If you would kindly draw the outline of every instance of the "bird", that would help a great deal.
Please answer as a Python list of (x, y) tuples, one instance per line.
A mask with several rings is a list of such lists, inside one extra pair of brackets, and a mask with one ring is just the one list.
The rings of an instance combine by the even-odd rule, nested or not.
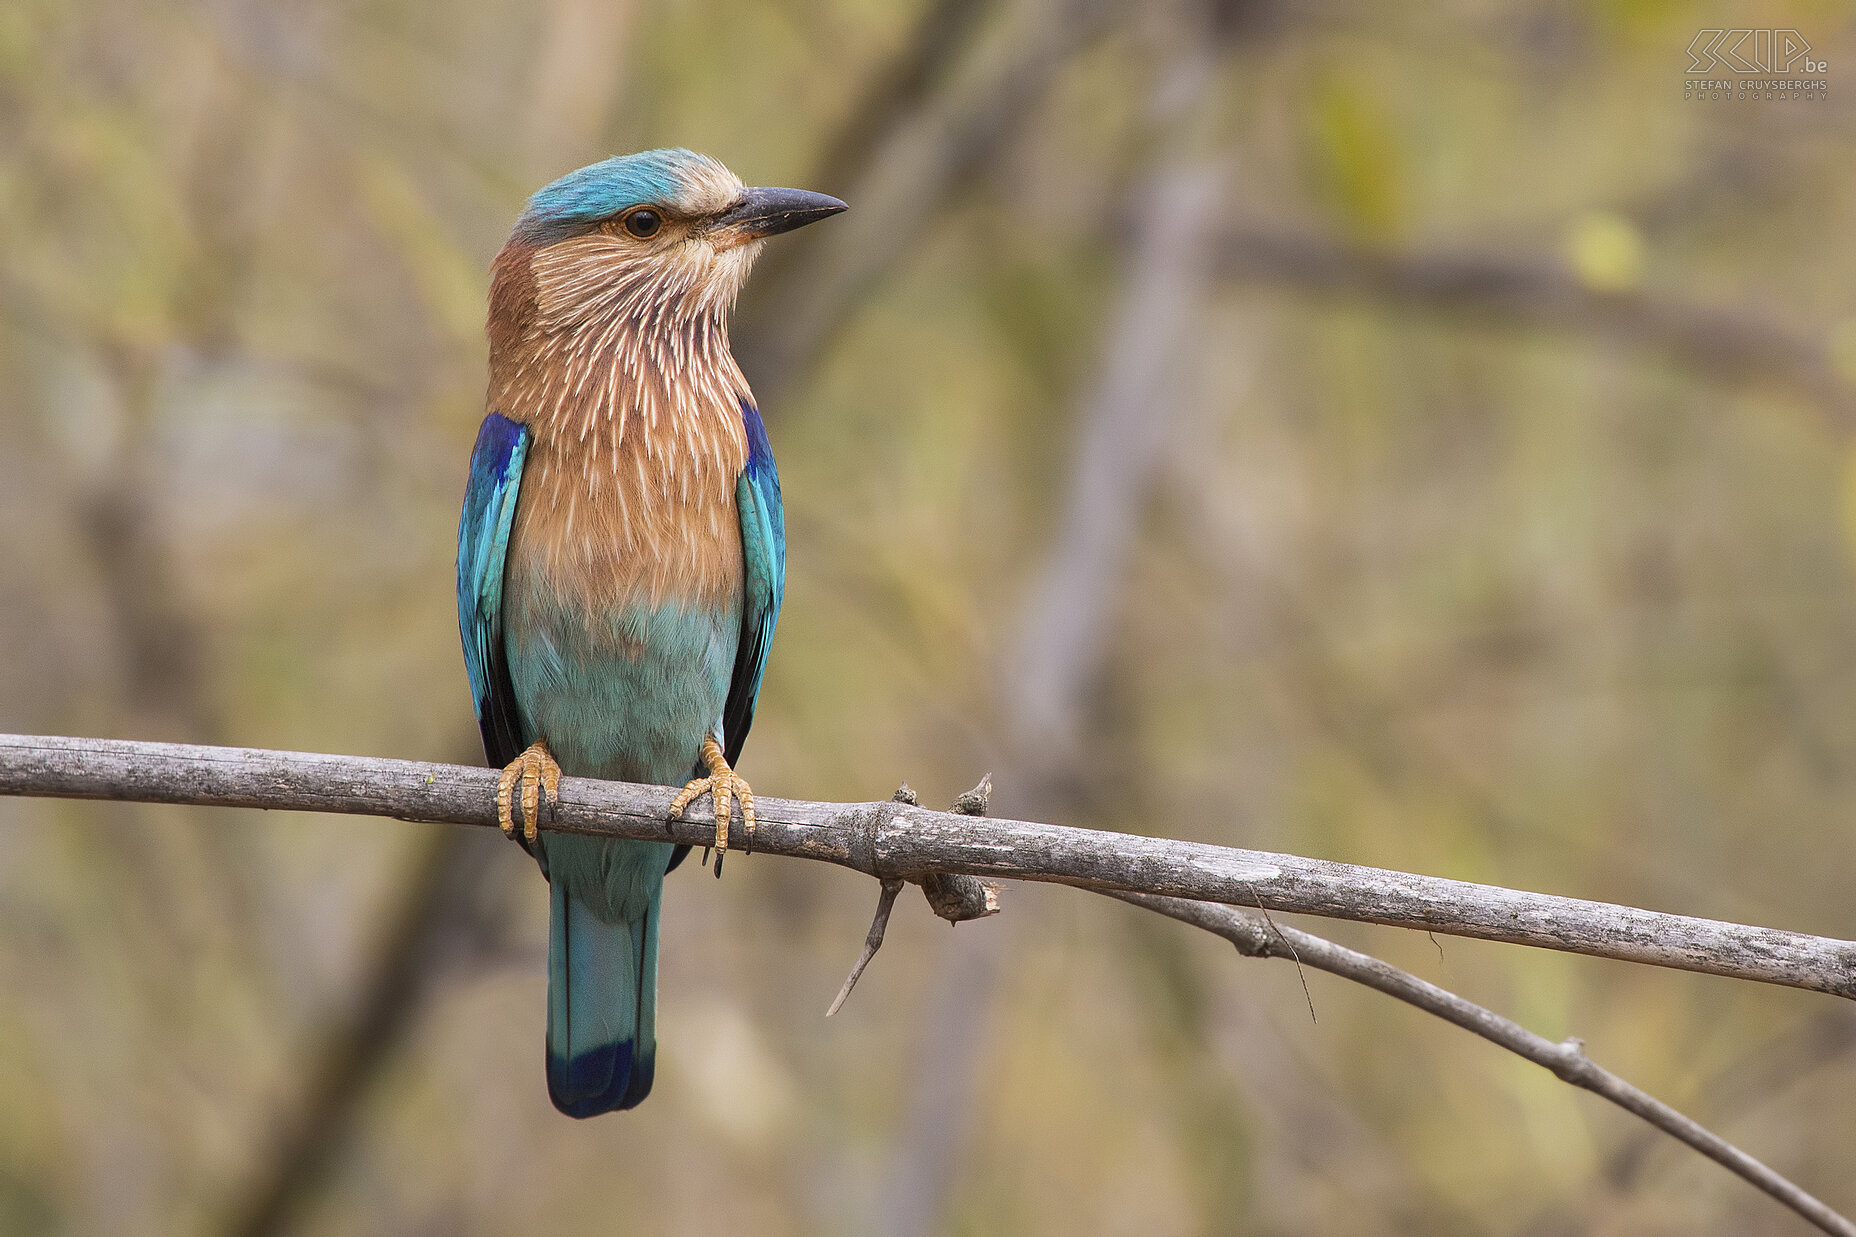
[(750, 848), (755, 827), (753, 790), (733, 769), (750, 728), (784, 591), (785, 533), (779, 479), (765, 425), (729, 343), (729, 312), (765, 240), (846, 210), (838, 198), (796, 189), (747, 187), (717, 160), (680, 148), (611, 157), (567, 174), (533, 194), (490, 268), (487, 410), (472, 451), (460, 523), (457, 568), (459, 627), (487, 763), (498, 767), (498, 824), (536, 860), (550, 887), (546, 1075), (551, 1103), (575, 1118), (634, 1107), (650, 1093), (655, 1070), (657, 960), (663, 880), (690, 847), (538, 830), (543, 801), (556, 802), (562, 775), (680, 786), (670, 819), (705, 792), (714, 799), (717, 876), (737, 803)]

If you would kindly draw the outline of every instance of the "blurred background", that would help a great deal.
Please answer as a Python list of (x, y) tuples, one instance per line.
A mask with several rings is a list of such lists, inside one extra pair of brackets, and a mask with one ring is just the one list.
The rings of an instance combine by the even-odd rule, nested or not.
[[(1279, 850), (1835, 935), (1856, 937), (1856, 450), (1856, 190), (1850, 5), (1541, 1), (1406, 6), (1114, 0), (5, 0), (0, 29), (0, 728), (480, 762), (454, 624), (454, 525), (483, 394), (486, 267), (532, 189), (605, 154), (679, 144), (717, 155), (746, 180), (839, 193), (851, 214), (772, 245), (737, 314), (737, 348), (765, 410), (786, 486), (790, 586), (745, 773), (765, 795), (883, 799), (905, 778), (935, 807), (992, 771), (999, 813)], [(1796, 1234), (1802, 1223), (1688, 1150), (1465, 1033), (1327, 976), (1241, 960), (1212, 938), (1079, 891), (1009, 887), (1003, 916), (950, 930), (911, 893), (846, 1011), (822, 1017), (868, 927), (872, 882), (816, 863), (737, 857), (719, 883), (687, 866), (669, 881), (657, 1091), (637, 1112), (576, 1124), (549, 1108), (542, 1077), (546, 892), (531, 863), (491, 832), (362, 819), (5, 800), (0, 825), (0, 1234), (1283, 1234)], [(1856, 1013), (1824, 996), (1394, 930), (1311, 923), (1591, 1053), (1848, 1211), (1856, 1130)], [(1684, 98), (1691, 42), (1704, 26), (1796, 29), (1837, 88), (1797, 100)]]

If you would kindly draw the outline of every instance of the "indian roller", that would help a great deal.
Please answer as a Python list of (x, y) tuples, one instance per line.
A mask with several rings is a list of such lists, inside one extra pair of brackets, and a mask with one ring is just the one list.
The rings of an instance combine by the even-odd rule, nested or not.
[(553, 1105), (574, 1118), (633, 1107), (648, 1095), (654, 1076), (656, 971), (663, 878), (689, 847), (537, 831), (541, 798), (555, 799), (562, 774), (683, 787), (670, 808), (673, 819), (703, 792), (715, 799), (717, 875), (736, 801), (751, 845), (754, 826), (753, 792), (733, 769), (751, 724), (784, 587), (784, 524), (778, 475), (760, 413), (730, 349), (727, 317), (765, 239), (845, 210), (836, 198), (787, 188), (748, 188), (716, 160), (685, 150), (658, 150), (608, 159), (568, 174), (533, 195), (491, 268), (487, 410), (472, 453), (458, 541), (458, 609), (465, 659), (488, 762), (503, 767), (497, 798), (500, 826), (536, 859), (550, 887), (546, 1076)]

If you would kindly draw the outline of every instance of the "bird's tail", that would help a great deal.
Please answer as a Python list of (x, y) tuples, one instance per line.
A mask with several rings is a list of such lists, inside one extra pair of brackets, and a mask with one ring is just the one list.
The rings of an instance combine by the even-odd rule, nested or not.
[(564, 879), (551, 882), (547, 1040), (547, 1078), (551, 1101), (562, 1113), (581, 1118), (635, 1106), (649, 1094), (654, 1075), (656, 974), (658, 949), (659, 894), (651, 897), (645, 915), (635, 921), (612, 923), (596, 917), (583, 901), (566, 893)]

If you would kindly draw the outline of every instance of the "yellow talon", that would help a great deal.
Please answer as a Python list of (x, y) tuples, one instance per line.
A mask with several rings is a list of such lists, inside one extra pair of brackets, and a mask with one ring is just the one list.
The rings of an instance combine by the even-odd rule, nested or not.
[(541, 798), (544, 791), (549, 805), (556, 804), (562, 771), (544, 743), (536, 742), (504, 768), (499, 778), (496, 797), (499, 825), (507, 837), (515, 838), (514, 802), (516, 791), (519, 785), (524, 839), (532, 844), (537, 840)]
[(701, 758), (710, 775), (692, 780), (680, 791), (671, 804), (669, 815), (674, 821), (696, 798), (707, 792), (713, 796), (715, 811), (715, 849), (717, 853), (717, 872), (719, 876), (722, 855), (726, 852), (734, 801), (739, 801), (750, 851), (756, 827), (754, 797), (748, 783), (732, 770), (714, 736), (705, 737), (701, 750)]

